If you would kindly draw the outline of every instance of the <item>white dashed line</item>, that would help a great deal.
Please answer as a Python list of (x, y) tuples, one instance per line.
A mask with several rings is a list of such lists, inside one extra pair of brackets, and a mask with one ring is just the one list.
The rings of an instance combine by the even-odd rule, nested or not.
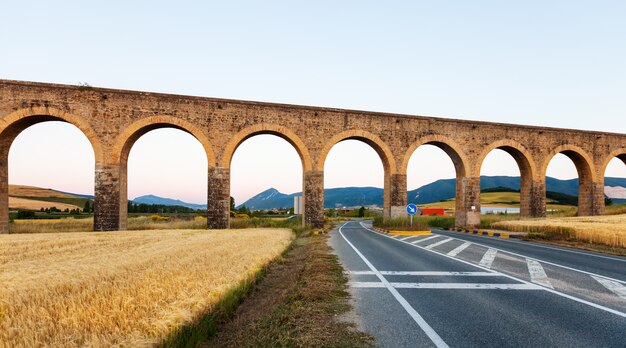
[(546, 274), (544, 269), (538, 261), (526, 258), (526, 261), (531, 280), (531, 282), (550, 288), (550, 289), (554, 289), (554, 288)]
[(497, 253), (496, 249), (489, 248), (485, 254), (483, 256), (480, 262), (479, 263), (480, 266), (490, 269)]
[[(589, 275), (593, 277), (597, 277), (624, 284), (626, 284), (626, 280), (621, 280), (598, 274), (567, 266), (533, 257), (529, 257), (518, 253), (490, 246), (476, 242), (471, 242), (471, 244), (488, 248), (492, 248), (504, 253), (524, 258), (532, 259), (545, 264), (558, 267), (569, 270)], [(552, 249), (591, 256), (602, 257), (601, 256), (580, 252), (565, 250), (558, 248), (551, 248)], [(500, 240), (507, 243), (523, 244), (520, 242), (513, 241), (506, 239), (508, 240)], [(524, 244), (527, 245), (532, 245), (533, 247), (537, 247), (548, 248), (548, 247), (535, 244), (531, 243), (532, 244)], [(604, 258), (620, 261), (625, 261), (623, 260), (610, 257), (603, 257)], [(463, 239), (457, 238), (452, 238), (462, 241), (466, 241)], [(480, 236), (472, 236), (471, 238), (475, 237), (478, 238), (484, 238)], [(445, 234), (437, 234), (440, 236), (448, 236)], [(367, 227), (363, 226), (364, 228), (369, 230)]]
[(473, 243), (467, 242), (466, 242), (454, 249), (448, 253), (446, 254), (453, 257), (458, 255), (460, 252), (464, 250), (472, 244)]
[(617, 295), (618, 296), (623, 299), (626, 299), (626, 288), (623, 284), (602, 278), (598, 277), (592, 276), (593, 278), (606, 288)]
[(440, 237), (438, 235), (434, 235), (432, 236), (431, 236), (421, 239), (414, 241), (410, 242), (413, 244), (414, 244), (425, 241), (429, 240)]
[(452, 240), (452, 238), (447, 238), (449, 239), (446, 239), (436, 242), (425, 247), (427, 249), (431, 249), (435, 247), (443, 244), (448, 242)]

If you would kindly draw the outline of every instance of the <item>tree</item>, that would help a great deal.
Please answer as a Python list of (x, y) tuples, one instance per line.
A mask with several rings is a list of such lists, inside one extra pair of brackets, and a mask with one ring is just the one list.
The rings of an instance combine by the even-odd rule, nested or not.
[(250, 215), (250, 210), (244, 205), (243, 205), (236, 211), (241, 214), (246, 214)]
[(360, 209), (359, 207), (358, 213), (358, 217), (364, 217), (365, 215), (365, 208), (363, 205)]
[(90, 205), (90, 201), (88, 199), (85, 203), (83, 211), (85, 213), (90, 213), (91, 209)]
[(605, 206), (611, 206), (613, 203), (612, 199), (607, 197), (606, 196), (604, 200), (605, 202)]
[(35, 217), (35, 212), (33, 211), (23, 210), (19, 210), (17, 214), (16, 219), (34, 219)]
[(231, 195), (230, 200), (230, 211), (235, 211), (235, 200)]

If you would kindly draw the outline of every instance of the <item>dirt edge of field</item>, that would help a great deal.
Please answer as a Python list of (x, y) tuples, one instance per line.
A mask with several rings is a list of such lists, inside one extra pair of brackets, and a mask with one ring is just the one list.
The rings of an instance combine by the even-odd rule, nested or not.
[(230, 315), (221, 318), (212, 332), (208, 332), (207, 338), (202, 342), (201, 347), (248, 347), (271, 346), (333, 346), (372, 347), (373, 337), (357, 330), (354, 324), (339, 320), (340, 316), (351, 309), (347, 287), (347, 279), (340, 264), (327, 243), (328, 234), (314, 235), (306, 231), (298, 237), (281, 257), (266, 268), (262, 277), (250, 288), (250, 292)]

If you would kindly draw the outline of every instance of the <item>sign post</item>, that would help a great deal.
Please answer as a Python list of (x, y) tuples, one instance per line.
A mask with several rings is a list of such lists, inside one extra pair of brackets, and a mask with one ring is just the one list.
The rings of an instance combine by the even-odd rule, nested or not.
[(406, 208), (406, 210), (410, 217), (410, 224), (412, 227), (413, 215), (415, 215), (417, 211), (417, 206), (413, 203), (409, 203)]

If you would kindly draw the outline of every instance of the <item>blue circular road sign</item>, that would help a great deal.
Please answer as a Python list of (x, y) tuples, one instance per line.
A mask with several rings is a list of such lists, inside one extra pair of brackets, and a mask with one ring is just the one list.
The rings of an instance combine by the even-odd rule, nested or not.
[(406, 208), (407, 213), (410, 215), (415, 215), (417, 212), (417, 206), (413, 203), (409, 203)]

